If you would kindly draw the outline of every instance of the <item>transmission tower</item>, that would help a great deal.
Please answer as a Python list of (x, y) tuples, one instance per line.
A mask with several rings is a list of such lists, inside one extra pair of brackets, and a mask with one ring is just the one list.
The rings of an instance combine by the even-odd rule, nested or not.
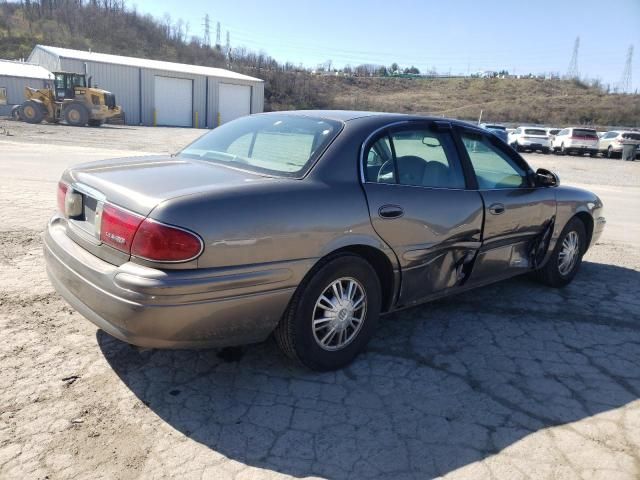
[(210, 19), (208, 14), (206, 14), (204, 18), (204, 36), (203, 43), (206, 47), (210, 47)]
[(578, 36), (575, 41), (572, 56), (569, 65), (567, 73), (567, 77), (571, 79), (579, 78), (578, 63), (578, 57), (580, 42), (580, 37)]
[(621, 79), (620, 83), (619, 88), (620, 93), (631, 93), (632, 87), (632, 61), (634, 46), (630, 45), (628, 50), (627, 55), (625, 66)]
[(225, 54), (228, 55), (229, 55), (231, 50), (230, 41), (230, 33), (228, 30), (226, 33), (226, 41)]
[(219, 49), (221, 44), (221, 27), (220, 22), (217, 22), (216, 31), (216, 42), (215, 46)]

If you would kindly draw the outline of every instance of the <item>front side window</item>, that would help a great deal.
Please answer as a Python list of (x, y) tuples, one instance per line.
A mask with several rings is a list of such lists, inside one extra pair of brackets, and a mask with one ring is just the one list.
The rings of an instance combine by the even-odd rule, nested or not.
[(426, 128), (398, 130), (384, 136), (375, 142), (367, 149), (365, 159), (366, 163), (365, 172), (367, 181), (382, 183), (398, 183), (402, 185), (441, 188), (461, 189), (465, 188), (465, 181), (461, 166), (455, 154), (455, 148), (449, 132), (435, 132)]
[(200, 138), (180, 152), (179, 156), (223, 164), (270, 175), (279, 176), (298, 177), (308, 170), (325, 148), (340, 132), (342, 123), (325, 119), (290, 115), (257, 115), (243, 117), (223, 125)]
[(526, 171), (520, 166), (505, 152), (496, 146), (492, 144), (486, 136), (479, 134), (464, 132), (461, 136), (475, 173), (479, 189), (501, 189), (525, 187), (529, 186)]

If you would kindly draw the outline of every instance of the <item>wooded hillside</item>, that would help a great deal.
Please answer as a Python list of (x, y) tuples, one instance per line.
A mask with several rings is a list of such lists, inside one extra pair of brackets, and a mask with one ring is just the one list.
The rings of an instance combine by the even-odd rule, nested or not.
[(204, 46), (201, 39), (192, 35), (190, 26), (181, 20), (167, 17), (160, 19), (141, 14), (121, 0), (25, 0), (19, 3), (0, 3), (0, 58), (16, 59), (27, 58), (35, 43), (185, 63), (227, 68), (265, 80), (265, 110), (316, 108), (360, 109), (433, 114), (475, 120), (483, 109), (483, 118), (492, 121), (523, 123), (615, 125), (640, 126), (640, 95), (609, 94), (597, 85), (588, 85), (579, 81), (497, 78), (462, 78), (448, 79), (338, 76), (316, 75), (287, 63), (279, 62), (265, 54), (257, 54), (242, 48), (233, 48), (230, 55), (225, 55), (222, 48)]

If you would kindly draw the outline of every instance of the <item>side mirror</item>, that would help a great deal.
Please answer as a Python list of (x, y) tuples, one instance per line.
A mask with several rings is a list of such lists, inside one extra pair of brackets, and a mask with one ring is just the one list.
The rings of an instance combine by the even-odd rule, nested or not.
[(546, 169), (541, 168), (536, 171), (535, 176), (535, 180), (536, 186), (545, 187), (555, 187), (560, 185), (560, 180), (557, 174)]

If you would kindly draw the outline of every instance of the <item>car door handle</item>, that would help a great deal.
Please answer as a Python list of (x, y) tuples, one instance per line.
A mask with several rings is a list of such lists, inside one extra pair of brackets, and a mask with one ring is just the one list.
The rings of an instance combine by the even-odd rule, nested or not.
[(380, 217), (389, 219), (398, 218), (404, 214), (404, 210), (400, 206), (396, 205), (385, 205), (380, 207), (378, 212)]
[(492, 204), (489, 208), (489, 212), (494, 215), (499, 215), (505, 212), (505, 207), (503, 204), (499, 203), (494, 203), (496, 204)]

